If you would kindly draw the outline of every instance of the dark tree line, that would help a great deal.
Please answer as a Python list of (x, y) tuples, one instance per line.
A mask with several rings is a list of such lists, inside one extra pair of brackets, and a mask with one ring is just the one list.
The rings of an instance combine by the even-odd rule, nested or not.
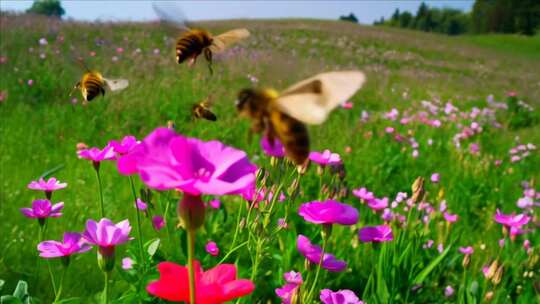
[(374, 22), (374, 25), (385, 25), (389, 26), (413, 29), (430, 32), (444, 33), (450, 35), (457, 35), (468, 32), (473, 33), (518, 33), (528, 35), (534, 35), (540, 24), (540, 0), (476, 0), (471, 13), (465, 13), (456, 9), (445, 8), (441, 9), (428, 7), (425, 3), (422, 3), (414, 15), (407, 11), (401, 12), (397, 9), (389, 20), (382, 18), (378, 21)]
[(35, 0), (31, 8), (30, 8), (25, 12), (30, 13), (38, 14), (56, 17), (60, 17), (65, 14), (65, 10), (63, 9), (59, 0)]

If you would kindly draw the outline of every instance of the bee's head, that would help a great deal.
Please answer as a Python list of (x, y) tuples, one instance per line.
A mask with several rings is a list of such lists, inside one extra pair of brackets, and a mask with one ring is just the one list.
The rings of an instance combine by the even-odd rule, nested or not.
[(243, 89), (238, 93), (238, 97), (235, 104), (238, 112), (243, 112), (247, 110), (253, 102), (253, 100), (256, 96), (256, 92), (252, 89)]

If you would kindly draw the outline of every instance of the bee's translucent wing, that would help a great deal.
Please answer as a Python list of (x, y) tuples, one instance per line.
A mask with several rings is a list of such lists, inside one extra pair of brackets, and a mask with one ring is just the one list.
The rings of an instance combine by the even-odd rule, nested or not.
[(190, 30), (187, 19), (180, 7), (173, 2), (160, 1), (158, 2), (153, 2), (152, 5), (154, 11), (160, 20), (160, 22), (166, 25), (166, 26), (186, 31)]
[(104, 80), (106, 84), (111, 91), (116, 91), (125, 89), (129, 85), (129, 81), (125, 79), (108, 79), (104, 78)]
[(214, 53), (218, 53), (223, 52), (226, 48), (235, 43), (248, 37), (249, 37), (250, 33), (247, 29), (244, 28), (240, 29), (235, 29), (213, 37), (213, 42), (211, 46), (210, 45), (210, 50)]
[(366, 79), (365, 74), (360, 71), (339, 71), (333, 72), (323, 73), (302, 81), (290, 87), (284, 91), (276, 101), (276, 105), (280, 110), (294, 118), (309, 124), (320, 124), (325, 121), (328, 115), (332, 110), (352, 96), (357, 90), (361, 88)]

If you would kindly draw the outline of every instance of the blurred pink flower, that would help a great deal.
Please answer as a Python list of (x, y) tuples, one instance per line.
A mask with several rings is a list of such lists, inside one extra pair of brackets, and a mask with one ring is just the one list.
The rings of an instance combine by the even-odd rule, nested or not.
[(367, 201), (365, 202), (375, 199), (375, 197), (373, 193), (368, 191), (368, 189), (364, 187), (360, 187), (362, 188), (352, 190), (353, 195), (362, 200)]
[(271, 144), (266, 136), (262, 136), (260, 143), (261, 146), (265, 154), (271, 156), (280, 158), (285, 156), (285, 150), (283, 144), (276, 138), (274, 138), (273, 143), (274, 144)]
[(392, 127), (386, 127), (385, 130), (385, 132), (389, 134), (394, 133), (395, 129)]
[(314, 152), (310, 152), (309, 157), (310, 160), (322, 166), (331, 165), (341, 164), (341, 159), (338, 153), (333, 153), (329, 150), (327, 149), (322, 152), (323, 153), (315, 151)]
[(431, 181), (434, 183), (438, 183), (440, 180), (440, 174), (438, 173), (433, 173), (431, 176)]
[(419, 151), (417, 150), (413, 150), (412, 155), (413, 158), (417, 158), (419, 155)]
[(161, 230), (165, 225), (165, 221), (163, 217), (158, 215), (156, 215), (152, 217), (152, 224), (153, 228), (157, 231)]
[(95, 147), (84, 149), (78, 150), (77, 153), (79, 158), (81, 158), (89, 160), (95, 163), (98, 163), (105, 160), (112, 160), (115, 158), (115, 154), (113, 148), (110, 146), (106, 146), (105, 148), (101, 149)]
[(368, 226), (361, 228), (358, 232), (359, 239), (363, 242), (372, 242), (376, 243), (389, 241), (393, 241), (393, 235), (391, 227), (386, 225), (380, 225), (378, 226)]
[(6, 90), (2, 90), (1, 92), (0, 90), (0, 102), (2, 102), (6, 101), (8, 96), (8, 92)]
[(91, 249), (91, 247), (83, 242), (82, 237), (80, 233), (69, 232), (65, 232), (63, 236), (63, 242), (53, 241), (55, 240), (44, 241), (38, 244), (37, 248), (40, 252), (40, 256), (46, 258), (53, 258), (60, 257), (69, 256), (76, 253), (82, 253), (87, 251)]
[(478, 155), (480, 152), (480, 147), (478, 143), (471, 143), (469, 146), (469, 150), (471, 154), (476, 155)]
[(38, 42), (39, 42), (39, 44), (43, 46), (48, 44), (48, 42), (46, 38), (40, 38)]
[(243, 193), (248, 188), (254, 188), (256, 166), (250, 163), (245, 152), (225, 145), (218, 141), (205, 142), (195, 138), (187, 138), (167, 128), (159, 128), (150, 133), (133, 151), (118, 159), (118, 167), (120, 172), (130, 174), (138, 172), (142, 180), (148, 187), (159, 190), (178, 189), (193, 195), (206, 194), (214, 195), (235, 194)]
[(160, 53), (160, 49), (159, 48), (155, 48), (153, 51), (154, 56), (155, 55), (159, 55)]
[(324, 289), (320, 291), (320, 299), (322, 303), (327, 304), (364, 304), (364, 302), (359, 299), (353, 291), (347, 289), (341, 290), (334, 292), (329, 289)]
[(341, 107), (345, 109), (352, 109), (353, 107), (353, 103), (351, 102), (343, 102), (345, 103), (341, 104)]
[[(284, 274), (284, 276), (286, 283), (283, 287), (274, 289), (276, 294), (282, 301), (280, 302), (283, 304), (291, 304), (293, 298), (298, 290), (298, 287), (303, 284), (303, 280), (301, 274), (297, 272), (291, 271)], [(297, 297), (300, 295), (296, 295)]]
[(96, 52), (94, 51), (90, 51), (89, 54), (91, 57), (95, 57), (96, 56)]
[(277, 226), (282, 229), (287, 229), (288, 227), (288, 225), (285, 219), (284, 218), (280, 218), (279, 217)]
[(502, 247), (500, 248), (504, 247), (505, 243), (505, 239), (503, 238), (498, 241), (499, 247)]
[(313, 245), (309, 239), (303, 235), (299, 234), (297, 238), (297, 248), (300, 253), (309, 261), (314, 264), (319, 264), (321, 259), (321, 255), (323, 255), (321, 267), (331, 272), (339, 272), (343, 271), (347, 267), (347, 263), (341, 260), (337, 260), (332, 254), (327, 253), (323, 253), (322, 248), (316, 245)]
[(8, 60), (6, 56), (0, 56), (0, 64), (4, 64), (7, 63)]
[(124, 137), (123, 138), (120, 142), (115, 140), (111, 140), (108, 144), (108, 146), (111, 146), (115, 152), (121, 155), (124, 155), (128, 153), (136, 147), (140, 142), (138, 142), (136, 138), (133, 136), (129, 135)]
[(474, 251), (473, 247), (469, 246), (465, 247), (459, 247), (459, 252), (466, 255), (471, 255)]
[(120, 54), (124, 52), (124, 49), (121, 47), (117, 47), (116, 50), (116, 52)]
[(23, 215), (29, 218), (44, 219), (50, 217), (58, 217), (62, 216), (61, 210), (65, 207), (63, 202), (55, 203), (57, 204), (52, 205), (50, 201), (46, 199), (45, 200), (37, 199), (32, 202), (32, 208), (21, 208), (20, 210)]
[(458, 219), (458, 215), (456, 214), (451, 214), (448, 212), (446, 210), (443, 214), (444, 219), (448, 222), (451, 223), (453, 223), (457, 221)]
[(381, 199), (377, 198), (375, 198), (371, 200), (367, 200), (367, 206), (373, 210), (376, 211), (384, 209), (388, 207), (389, 201), (388, 197), (385, 197)]
[(525, 214), (521, 214), (515, 215), (514, 213), (510, 214), (505, 214), (501, 213), (499, 209), (497, 209), (495, 214), (494, 219), (497, 223), (499, 223), (508, 227), (520, 227), (527, 224), (529, 222), (530, 218), (530, 217)]
[(127, 270), (129, 270), (133, 268), (134, 261), (129, 257), (126, 257), (122, 259), (122, 269)]
[(27, 82), (28, 87), (29, 86), (32, 86), (34, 84), (34, 80), (33, 79), (29, 79)]
[(453, 288), (449, 285), (445, 288), (444, 293), (445, 297), (450, 297), (455, 293), (454, 288)]
[(349, 205), (329, 199), (322, 202), (316, 201), (305, 203), (301, 205), (298, 212), (306, 221), (317, 224), (328, 224), (353, 225), (357, 223), (359, 215), (357, 209)]
[(444, 247), (442, 243), (439, 243), (437, 246), (437, 250), (440, 254), (441, 253), (444, 251)]
[(143, 211), (147, 209), (147, 207), (148, 207), (146, 203), (139, 198), (137, 198), (135, 203), (135, 207), (139, 210)]
[(218, 256), (219, 254), (219, 249), (216, 243), (212, 241), (209, 241), (205, 246), (205, 248), (206, 252), (213, 256)]
[(219, 199), (214, 199), (210, 201), (209, 201), (208, 205), (212, 208), (217, 209), (219, 209), (221, 205), (221, 203)]

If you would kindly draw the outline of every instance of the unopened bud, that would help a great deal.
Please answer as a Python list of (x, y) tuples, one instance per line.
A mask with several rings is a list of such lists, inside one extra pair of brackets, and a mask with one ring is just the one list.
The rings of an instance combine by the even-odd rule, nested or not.
[(484, 297), (485, 301), (489, 302), (490, 301), (491, 301), (494, 295), (493, 291), (490, 291), (486, 293)]
[(486, 279), (491, 279), (494, 275), (498, 267), (498, 261), (496, 260), (494, 260), (488, 269), (487, 273), (485, 275)]
[(100, 268), (103, 272), (109, 272), (113, 270), (114, 269), (115, 259), (115, 247), (113, 246), (101, 247), (101, 245), (98, 249), (97, 257), (98, 259), (98, 264)]
[(493, 277), (492, 282), (494, 285), (498, 285), (501, 281), (503, 273), (503, 266), (501, 265), (496, 271)]
[(468, 254), (466, 254), (463, 259), (462, 264), (463, 267), (465, 268), (469, 265), (470, 261), (470, 255)]
[(200, 195), (192, 195), (188, 193), (184, 193), (184, 195), (178, 206), (178, 215), (182, 223), (182, 226), (187, 230), (195, 230), (202, 226), (204, 222), (205, 216), (205, 206), (202, 200)]
[(425, 193), (424, 186), (424, 178), (422, 177), (418, 177), (414, 182), (412, 186), (412, 203), (414, 204), (418, 203), (422, 201)]

